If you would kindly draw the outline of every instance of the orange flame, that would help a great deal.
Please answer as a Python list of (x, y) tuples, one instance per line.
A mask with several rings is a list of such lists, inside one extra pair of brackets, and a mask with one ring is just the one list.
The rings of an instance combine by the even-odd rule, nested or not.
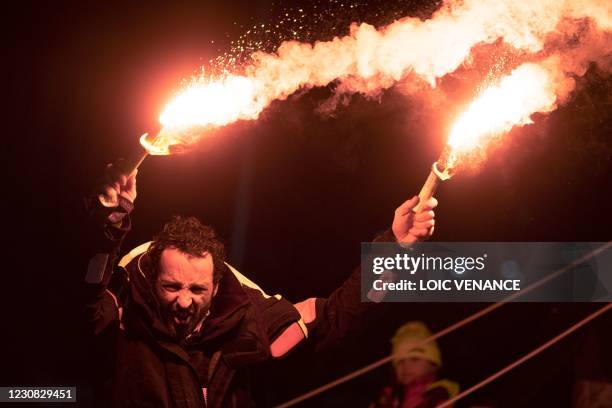
[(254, 119), (262, 109), (258, 105), (255, 81), (243, 76), (228, 75), (217, 80), (200, 78), (193, 82), (173, 99), (169, 102), (160, 116), (159, 120), (163, 127), (159, 134), (152, 140), (145, 137), (141, 138), (140, 143), (151, 155), (167, 155), (176, 151), (185, 150), (191, 145), (197, 142), (211, 128), (223, 126), (241, 119)]
[(242, 118), (251, 118), (256, 116), (255, 86), (253, 80), (242, 76), (228, 76), (218, 81), (197, 82), (180, 94), (168, 104), (159, 119), (160, 123), (166, 127), (189, 126), (205, 126), (210, 125), (221, 126)]
[(475, 100), (471, 103), (467, 109), (457, 120), (453, 126), (447, 143), (450, 149), (450, 155), (448, 166), (454, 166), (459, 156), (471, 153), (476, 149), (486, 148), (492, 141), (508, 132), (515, 126), (520, 126), (533, 123), (530, 117), (534, 112), (548, 112), (553, 110), (557, 99), (554, 82), (550, 72), (545, 66), (532, 63), (526, 63), (517, 68), (509, 75), (505, 77), (496, 85), (489, 87)]

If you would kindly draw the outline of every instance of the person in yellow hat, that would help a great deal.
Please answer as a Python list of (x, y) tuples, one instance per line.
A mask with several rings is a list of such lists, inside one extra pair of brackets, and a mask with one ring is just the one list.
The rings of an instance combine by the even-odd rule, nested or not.
[(447, 380), (438, 380), (438, 372), (442, 364), (441, 352), (436, 342), (432, 341), (423, 344), (424, 340), (431, 336), (431, 332), (423, 322), (417, 321), (411, 321), (400, 327), (391, 340), (392, 346), (394, 379), (393, 384), (384, 388), (376, 401), (371, 404), (369, 408), (432, 408), (454, 396), (458, 393), (459, 387), (457, 383)]

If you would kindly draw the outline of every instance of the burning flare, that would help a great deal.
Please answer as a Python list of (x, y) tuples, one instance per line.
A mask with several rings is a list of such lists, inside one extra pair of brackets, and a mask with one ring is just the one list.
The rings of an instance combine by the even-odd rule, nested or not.
[[(284, 99), (298, 90), (334, 84), (338, 94), (362, 93), (366, 95), (375, 95), (408, 77), (435, 87), (439, 80), (470, 61), (473, 49), (480, 44), (496, 44), (514, 49), (517, 55), (532, 60), (543, 54), (560, 57), (564, 62), (562, 81), (574, 75), (583, 75), (589, 62), (600, 61), (612, 52), (610, 33), (612, 29), (612, 2), (604, 0), (446, 0), (429, 20), (407, 17), (380, 28), (365, 24), (351, 24), (348, 35), (312, 44), (286, 40), (273, 54), (260, 51), (251, 54), (251, 63), (244, 67), (243, 75), (227, 74), (220, 78), (209, 78), (204, 75), (194, 80), (169, 103), (159, 118), (163, 128), (155, 138), (143, 138), (143, 146), (152, 154), (169, 154), (187, 150), (213, 129), (240, 120), (255, 119), (272, 101)], [(483, 101), (475, 103), (458, 122), (451, 135), (450, 145), (457, 153), (477, 143), (484, 134), (502, 133), (516, 124), (527, 123), (529, 114), (552, 102), (539, 91), (541, 87), (549, 88), (546, 76), (534, 67), (527, 66), (518, 70), (496, 87), (483, 94)], [(525, 95), (521, 87), (533, 87), (533, 94)], [(588, 44), (579, 43), (588, 37)]]
[(499, 84), (491, 86), (484, 90), (481, 95), (470, 104), (466, 110), (455, 122), (448, 138), (447, 145), (438, 161), (433, 164), (431, 171), (419, 194), (420, 204), (414, 210), (420, 211), (420, 205), (432, 197), (440, 182), (449, 179), (456, 172), (456, 167), (468, 161), (474, 154), (485, 152), (492, 142), (501, 137), (514, 127), (532, 123), (531, 114), (538, 112), (549, 112), (555, 108), (557, 99), (555, 76), (559, 76), (557, 59), (551, 59), (542, 64), (526, 63), (520, 66), (509, 75), (501, 79)]
[(201, 81), (192, 85), (168, 104), (158, 120), (164, 127), (204, 126), (210, 125), (221, 126), (240, 119), (256, 117), (257, 108), (254, 80), (241, 76), (229, 76), (217, 82), (205, 82)]
[(458, 157), (463, 154), (468, 154), (477, 149), (482, 149), (489, 145), (491, 141), (507, 133), (515, 126), (533, 123), (530, 117), (534, 112), (548, 112), (554, 110), (557, 98), (553, 81), (549, 71), (543, 66), (532, 63), (525, 63), (501, 80), (499, 84), (489, 87), (475, 100), (471, 103), (467, 109), (457, 120), (452, 128), (447, 144), (449, 148), (449, 160), (445, 167), (453, 167)]
[(241, 119), (254, 119), (263, 108), (257, 100), (257, 92), (255, 83), (252, 79), (242, 76), (228, 75), (217, 80), (202, 78), (196, 80), (169, 102), (160, 116), (159, 120), (163, 127), (159, 134), (153, 138), (146, 136), (141, 137), (140, 142), (150, 155), (167, 155), (184, 150), (188, 150), (190, 145), (197, 143), (206, 132), (213, 128), (223, 126)]

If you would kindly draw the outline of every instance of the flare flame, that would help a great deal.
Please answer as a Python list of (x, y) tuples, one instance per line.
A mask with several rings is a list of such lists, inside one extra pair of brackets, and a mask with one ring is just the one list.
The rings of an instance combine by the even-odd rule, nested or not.
[(477, 150), (486, 148), (496, 139), (504, 135), (514, 127), (532, 123), (531, 115), (536, 112), (549, 112), (555, 108), (557, 99), (554, 83), (550, 71), (539, 65), (531, 63), (526, 63), (517, 68), (509, 75), (503, 78), (499, 83), (488, 88), (476, 99), (471, 103), (467, 109), (456, 121), (453, 126), (447, 143), (449, 150), (449, 156), (446, 167), (452, 169), (457, 163), (459, 157), (466, 156)]

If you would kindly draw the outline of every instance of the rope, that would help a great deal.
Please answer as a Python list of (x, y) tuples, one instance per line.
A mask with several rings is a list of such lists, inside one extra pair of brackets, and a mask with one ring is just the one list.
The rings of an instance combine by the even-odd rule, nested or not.
[(612, 308), (612, 303), (608, 303), (607, 305), (600, 308), (580, 321), (561, 333), (517, 360), (471, 387), (452, 398), (437, 406), (437, 408), (442, 408), (451, 406), (454, 403), (495, 380), (545, 350), (588, 323), (600, 315)]
[[(595, 249), (574, 261), (570, 264), (535, 282), (519, 292), (510, 295), (502, 300), (492, 304), (453, 324), (414, 345), (411, 349), (419, 348), (452, 332), (490, 313), (505, 304), (539, 287), (567, 271), (612, 247), (612, 241), (610, 241), (600, 247)], [(295, 405), (364, 374), (377, 368), (393, 360), (396, 355), (392, 354), (366, 366), (312, 390), (304, 394), (279, 405), (275, 408), (287, 408)]]

